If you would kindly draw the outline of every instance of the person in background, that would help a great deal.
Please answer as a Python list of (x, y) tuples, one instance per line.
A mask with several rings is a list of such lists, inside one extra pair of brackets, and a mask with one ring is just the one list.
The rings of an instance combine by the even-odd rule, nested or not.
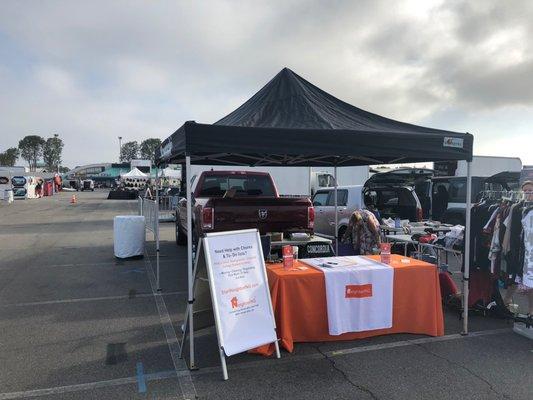
[(151, 191), (150, 181), (147, 181), (145, 184), (145, 198), (153, 200), (152, 189)]
[(373, 213), (377, 220), (380, 225), (382, 221), (382, 219), (379, 210), (376, 208), (374, 200), (369, 194), (365, 194), (364, 198), (364, 202), (366, 209), (367, 209)]
[(448, 207), (448, 200), (449, 198), (447, 188), (443, 185), (437, 185), (437, 191), (434, 196), (433, 205), (433, 220), (441, 220), (442, 216)]
[(348, 226), (341, 240), (344, 243), (352, 243), (356, 255), (365, 255), (378, 254), (381, 241), (379, 222), (373, 213), (366, 209), (358, 209), (351, 215)]
[(41, 196), (42, 198), (42, 193), (43, 181), (40, 179), (38, 179), (37, 182), (35, 189), (36, 196), (40, 198)]

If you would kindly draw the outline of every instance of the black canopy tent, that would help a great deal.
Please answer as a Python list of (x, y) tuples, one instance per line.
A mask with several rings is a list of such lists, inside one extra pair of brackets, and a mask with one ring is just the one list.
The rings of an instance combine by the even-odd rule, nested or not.
[(285, 68), (257, 93), (237, 109), (214, 124), (201, 124), (191, 121), (187, 122), (163, 142), (156, 155), (157, 163), (185, 161), (185, 156), (190, 155), (192, 164), (201, 164), (297, 166), (346, 166), (391, 163), (454, 160), (472, 160), (473, 135), (423, 127), (392, 120), (357, 108), (334, 97), (313, 85), (290, 70)]
[[(164, 141), (156, 153), (156, 161), (158, 165), (166, 163), (185, 163), (186, 170), (187, 216), (188, 226), (192, 226), (190, 164), (217, 165), (268, 166), (334, 166), (335, 176), (337, 167), (362, 165), (455, 160), (468, 160), (467, 198), (469, 203), (471, 195), (470, 163), (472, 159), (473, 135), (430, 128), (400, 122), (367, 112), (342, 101), (315, 86), (289, 69), (284, 68), (256, 94), (237, 109), (214, 124), (204, 124), (188, 121)], [(464, 304), (468, 304), (470, 206), (468, 202), (466, 217), (464, 290)], [(192, 235), (188, 235), (189, 315), (193, 315)], [(194, 339), (193, 318), (189, 318), (190, 350), (190, 365), (194, 366)], [(463, 332), (468, 333), (468, 310), (465, 306)], [(335, 206), (337, 199), (335, 186)]]

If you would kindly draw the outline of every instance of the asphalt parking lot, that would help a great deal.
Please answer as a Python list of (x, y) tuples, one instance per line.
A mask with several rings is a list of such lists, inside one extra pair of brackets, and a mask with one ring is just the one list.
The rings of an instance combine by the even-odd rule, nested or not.
[(293, 355), (283, 351), (281, 361), (247, 353), (228, 358), (229, 381), (222, 381), (218, 360), (214, 329), (201, 331), (197, 341), (197, 371), (189, 371), (176, 352), (186, 297), (186, 253), (174, 244), (173, 224), (163, 224), (161, 230), (161, 295), (155, 294), (153, 240), (148, 232), (146, 255), (143, 259), (120, 261), (113, 257), (112, 216), (137, 213), (136, 201), (105, 201), (107, 192), (97, 191), (93, 193), (78, 193), (78, 204), (69, 204), (70, 194), (65, 192), (50, 198), (22, 201), (0, 206), (0, 400), (30, 398), (53, 399), (179, 399), (188, 398), (217, 399), (324, 399), (533, 399), (533, 342), (512, 332), (511, 325), (505, 321), (473, 316), (471, 320), (471, 336), (459, 336), (461, 322), (454, 313), (446, 314), (444, 337), (430, 338), (414, 335), (393, 335), (348, 342), (298, 344)]

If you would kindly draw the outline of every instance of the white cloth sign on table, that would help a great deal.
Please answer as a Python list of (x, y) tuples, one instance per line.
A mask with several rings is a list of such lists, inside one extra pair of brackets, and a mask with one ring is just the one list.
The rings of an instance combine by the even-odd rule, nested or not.
[(329, 334), (338, 335), (349, 332), (355, 332), (392, 328), (393, 294), (394, 269), (389, 266), (361, 256), (351, 256), (349, 257), (338, 257), (305, 259), (299, 260), (324, 272), (325, 279)]

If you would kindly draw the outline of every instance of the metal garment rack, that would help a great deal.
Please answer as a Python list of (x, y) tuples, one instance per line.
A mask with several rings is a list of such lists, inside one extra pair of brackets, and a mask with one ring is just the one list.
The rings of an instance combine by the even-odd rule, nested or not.
[[(444, 246), (427, 243), (420, 243), (420, 242), (416, 245), (418, 254), (424, 255), (423, 250), (425, 248), (433, 250), (436, 258), (437, 263), (437, 267), (441, 268), (442, 265), (441, 260), (441, 256), (443, 252), (445, 256), (445, 263), (448, 267), (449, 263), (449, 255), (451, 254), (456, 258), (460, 265), (462, 265), (462, 261), (464, 254), (462, 251), (450, 248)], [(433, 256), (433, 254), (427, 254), (425, 255)]]
[(490, 190), (485, 190), (481, 192), (481, 199), (494, 200), (498, 200), (519, 201), (526, 200), (528, 197), (533, 195), (533, 191), (511, 190), (496, 191)]
[[(497, 191), (489, 190), (485, 190), (481, 192), (481, 199), (492, 200), (508, 201), (513, 202), (517, 202), (524, 201), (527, 206), (533, 205), (533, 191), (513, 190), (507, 190)], [(517, 314), (509, 318), (515, 321), (515, 323), (523, 323), (527, 329), (533, 327), (533, 317), (526, 315)]]

